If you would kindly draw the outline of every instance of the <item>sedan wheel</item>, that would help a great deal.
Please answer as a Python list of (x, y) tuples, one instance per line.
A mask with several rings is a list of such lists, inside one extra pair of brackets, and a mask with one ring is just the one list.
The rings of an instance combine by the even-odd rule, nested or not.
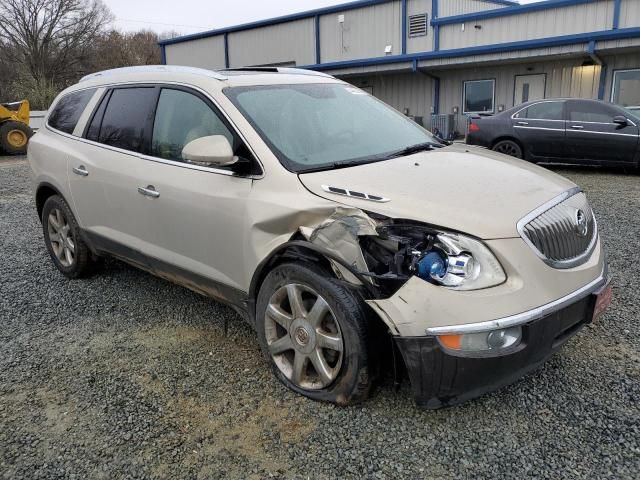
[(268, 348), (275, 365), (292, 383), (301, 388), (312, 390), (326, 388), (336, 379), (342, 364), (344, 345), (340, 327), (326, 300), (311, 288), (300, 284), (286, 284), (271, 295), (264, 318), (265, 324), (265, 334)]
[(497, 152), (501, 153), (518, 158), (522, 158), (522, 150), (519, 145), (515, 142), (510, 140), (503, 140), (494, 145), (493, 150)]

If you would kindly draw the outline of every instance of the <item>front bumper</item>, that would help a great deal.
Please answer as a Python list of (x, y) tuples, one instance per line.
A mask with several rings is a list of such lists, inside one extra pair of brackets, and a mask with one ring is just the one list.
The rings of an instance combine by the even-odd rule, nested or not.
[[(396, 344), (402, 355), (407, 369), (416, 403), (420, 406), (433, 409), (456, 404), (508, 385), (539, 366), (592, 319), (596, 298), (594, 292), (574, 303), (548, 314), (542, 318), (523, 325), (523, 335), (520, 347), (512, 353), (500, 356), (484, 357), (468, 357), (450, 353), (440, 345), (435, 336), (413, 337), (394, 336)], [(605, 288), (608, 281), (598, 287)]]

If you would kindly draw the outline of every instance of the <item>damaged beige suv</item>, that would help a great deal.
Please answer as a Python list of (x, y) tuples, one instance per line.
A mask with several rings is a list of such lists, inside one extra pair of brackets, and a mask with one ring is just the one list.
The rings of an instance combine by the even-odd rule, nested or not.
[(511, 382), (541, 363), (579, 329), (601, 313), (610, 300), (606, 263), (593, 213), (583, 192), (568, 180), (536, 166), (477, 147), (441, 144), (430, 133), (368, 94), (330, 76), (307, 71), (275, 68), (211, 71), (180, 67), (157, 66), (113, 70), (90, 75), (61, 94), (52, 105), (44, 128), (30, 141), (29, 152), (38, 214), (42, 222), (46, 246), (56, 267), (70, 279), (86, 275), (98, 257), (112, 256), (235, 307), (255, 329), (260, 344), (278, 379), (290, 388), (313, 399), (348, 404), (366, 399), (383, 362), (403, 359), (418, 405), (434, 408), (456, 403)]

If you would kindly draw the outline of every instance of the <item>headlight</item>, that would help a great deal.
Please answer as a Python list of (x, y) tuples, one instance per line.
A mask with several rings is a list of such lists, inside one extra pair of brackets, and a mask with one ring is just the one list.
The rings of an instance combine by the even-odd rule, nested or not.
[(483, 243), (470, 237), (458, 234), (439, 232), (429, 252), (421, 252), (421, 257), (416, 264), (416, 272), (419, 277), (433, 283), (460, 290), (473, 290), (486, 288), (498, 285), (506, 281), (506, 276), (500, 264), (493, 254)]

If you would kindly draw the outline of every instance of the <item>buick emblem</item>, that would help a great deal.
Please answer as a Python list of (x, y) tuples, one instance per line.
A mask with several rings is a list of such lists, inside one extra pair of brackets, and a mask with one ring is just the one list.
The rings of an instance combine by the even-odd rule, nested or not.
[(575, 213), (575, 226), (577, 234), (582, 237), (586, 236), (588, 232), (588, 220), (586, 214), (582, 210), (578, 209)]

